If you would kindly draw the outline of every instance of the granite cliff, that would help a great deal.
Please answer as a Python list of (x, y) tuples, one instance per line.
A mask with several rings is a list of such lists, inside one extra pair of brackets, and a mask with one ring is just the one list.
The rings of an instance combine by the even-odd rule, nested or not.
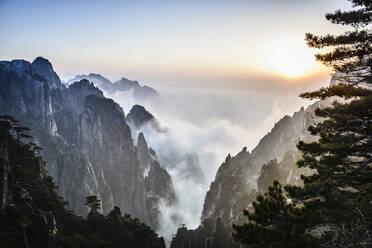
[(26, 129), (10, 116), (0, 116), (0, 122), (0, 243), (0, 247), (17, 248), (23, 247), (27, 248), (52, 247), (74, 247), (78, 248), (97, 247), (110, 247), (165, 248), (164, 238), (160, 238), (146, 225), (128, 215), (122, 215), (120, 208), (115, 207), (106, 215), (99, 214), (99, 204), (94, 208), (88, 203), (88, 199), (95, 199), (94, 196), (87, 197), (87, 205), (91, 208), (87, 218), (83, 218), (66, 209), (67, 202), (57, 194), (53, 178), (47, 175), (47, 166), (43, 159), (37, 152), (41, 149), (35, 143), (30, 142), (31, 138)]
[[(148, 208), (149, 193), (145, 181), (145, 170), (149, 170), (156, 158), (152, 149), (140, 144), (134, 145), (131, 131), (122, 108), (112, 100), (104, 97), (104, 93), (85, 78), (72, 83), (67, 87), (62, 83), (49, 61), (39, 57), (31, 63), (23, 60), (0, 61), (0, 113), (12, 115), (24, 125), (30, 127), (36, 143), (43, 148), (41, 154), (47, 162), (49, 174), (54, 177), (59, 188), (59, 192), (69, 203), (69, 208), (83, 215), (87, 214), (88, 210), (83, 201), (87, 195), (97, 195), (102, 202), (102, 211), (106, 214), (116, 205), (124, 212), (133, 215), (148, 224), (156, 222), (154, 215), (149, 213), (154, 207)], [(174, 188), (165, 188), (151, 193), (151, 197), (158, 194), (160, 199), (164, 194), (160, 191), (172, 192)], [(166, 187), (172, 187), (171, 179), (166, 185)], [(145, 143), (145, 139), (143, 135), (141, 139)]]

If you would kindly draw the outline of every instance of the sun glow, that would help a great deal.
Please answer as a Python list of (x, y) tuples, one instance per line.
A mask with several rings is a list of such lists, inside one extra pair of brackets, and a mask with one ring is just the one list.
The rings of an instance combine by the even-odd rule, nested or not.
[(265, 44), (265, 49), (263, 52), (262, 61), (261, 61), (263, 69), (267, 72), (273, 74), (279, 74), (279, 75), (291, 78), (297, 78), (301, 77), (306, 76), (320, 69), (321, 67), (320, 63), (316, 62), (314, 56), (315, 51), (307, 47), (303, 40), (293, 39), (283, 39), (279, 40), (276, 40), (272, 42), (268, 42), (271, 44)]

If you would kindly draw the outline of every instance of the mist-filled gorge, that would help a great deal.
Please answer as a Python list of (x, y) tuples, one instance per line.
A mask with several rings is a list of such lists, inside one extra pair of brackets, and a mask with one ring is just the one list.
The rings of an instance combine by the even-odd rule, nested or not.
[[(157, 152), (162, 166), (166, 168), (172, 177), (175, 190), (179, 203), (174, 206), (162, 206), (161, 210), (163, 225), (158, 231), (166, 236), (168, 241), (182, 223), (191, 228), (196, 228), (200, 223), (201, 214), (205, 195), (216, 174), (218, 168), (228, 154), (236, 155), (245, 145), (250, 151), (256, 146), (261, 138), (272, 129), (274, 123), (278, 121), (287, 113), (291, 115), (295, 112), (299, 111), (302, 105), (310, 105), (310, 101), (302, 101), (298, 97), (299, 93), (295, 90), (284, 97), (279, 95), (275, 97), (265, 92), (256, 92), (248, 87), (242, 92), (237, 89), (229, 88), (214, 89), (210, 88), (176, 88), (168, 86), (158, 93), (160, 97), (153, 101), (146, 99), (137, 99), (133, 96), (133, 92), (125, 92), (105, 93), (107, 97), (112, 98), (122, 106), (126, 113), (136, 104), (140, 104), (156, 118), (162, 130), (153, 129), (152, 124), (145, 125), (138, 129), (134, 127), (132, 132), (135, 140), (139, 132), (143, 132), (149, 146)], [(176, 221), (172, 220), (172, 215), (178, 215)], [(327, 75), (324, 80), (331, 80)]]
[(15, 0), (0, 1), (0, 183), (0, 247), (55, 247), (212, 248), (287, 247), (366, 248), (372, 246), (372, 170), (372, 76), (371, 36), (372, 2), (363, 0), (291, 1), (113, 1), (71, 1), (55, 2)]

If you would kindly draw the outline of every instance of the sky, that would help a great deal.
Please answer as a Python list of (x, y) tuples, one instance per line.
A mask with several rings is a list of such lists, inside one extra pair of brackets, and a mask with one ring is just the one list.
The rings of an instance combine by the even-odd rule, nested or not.
[(52, 62), (56, 70), (63, 79), (68, 79), (78, 73), (97, 72), (102, 73), (113, 80), (125, 76), (147, 82), (195, 87), (211, 83), (224, 86), (243, 86), (251, 77), (272, 76), (293, 78), (322, 72), (322, 66), (313, 60), (314, 51), (307, 48), (303, 38), (306, 31), (318, 34), (334, 32), (335, 26), (325, 21), (324, 14), (337, 8), (349, 8), (351, 4), (344, 0), (265, 0), (227, 0), (181, 1), (177, 0), (149, 1), (142, 0), (130, 1), (111, 0), (107, 1), (87, 0), (76, 1), (16, 0), (0, 0), (0, 59), (5, 60), (20, 58), (31, 60), (38, 56), (46, 57)]

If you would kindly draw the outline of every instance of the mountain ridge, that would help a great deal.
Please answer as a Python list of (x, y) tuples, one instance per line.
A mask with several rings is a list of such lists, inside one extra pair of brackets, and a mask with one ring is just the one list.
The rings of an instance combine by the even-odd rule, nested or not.
[(160, 96), (158, 92), (153, 88), (146, 85), (141, 86), (138, 81), (134, 80), (130, 80), (124, 77), (114, 82), (112, 82), (108, 79), (100, 74), (96, 73), (91, 73), (87, 74), (81, 74), (77, 75), (73, 78), (68, 80), (65, 85), (70, 85), (75, 82), (83, 79), (87, 79), (100, 89), (109, 94), (113, 94), (117, 92), (130, 92), (133, 96), (133, 97), (137, 99), (141, 99), (158, 100)]

